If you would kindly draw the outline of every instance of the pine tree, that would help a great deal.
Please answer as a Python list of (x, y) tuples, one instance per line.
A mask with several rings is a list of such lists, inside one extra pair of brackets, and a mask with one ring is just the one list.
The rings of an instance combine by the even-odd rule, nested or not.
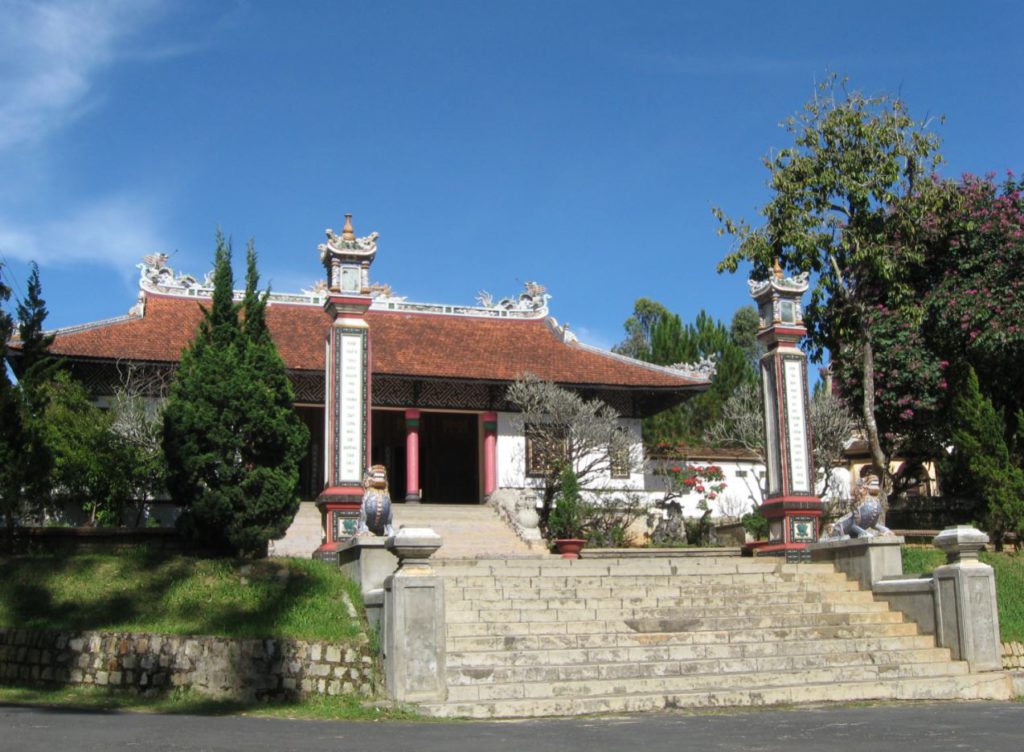
[(172, 386), (164, 418), (164, 446), (168, 467), (168, 486), (173, 499), (185, 509), (179, 523), (184, 535), (200, 546), (252, 556), (265, 552), (267, 539), (283, 534), (297, 508), (298, 465), (308, 438), (292, 407), (292, 395), (285, 368), (270, 338), (265, 319), (266, 295), (259, 295), (255, 253), (250, 244), (243, 324), (239, 320), (239, 307), (234, 303), (230, 244), (218, 232), (212, 302), (203, 317), (194, 343), (184, 352), (176, 381)]
[(690, 399), (685, 403), (646, 420), (644, 425), (645, 441), (657, 442), (700, 444), (709, 428), (721, 417), (722, 406), (740, 385), (756, 377), (743, 341), (737, 342), (725, 326), (702, 310), (691, 324), (683, 325), (678, 315), (672, 314), (661, 317), (653, 330), (651, 338), (651, 361), (658, 364), (695, 363), (707, 357), (715, 361), (715, 374), (707, 391)]
[(1003, 434), (1005, 423), (988, 398), (981, 393), (977, 376), (969, 366), (954, 396), (951, 407), (953, 431), (952, 435), (953, 453), (942, 466), (944, 483), (947, 487), (967, 493), (977, 499), (994, 543), (999, 548), (1005, 532), (1024, 533), (1024, 471), (1013, 465)]
[(52, 334), (48, 335), (43, 328), (48, 312), (42, 293), (37, 263), (31, 262), (31, 269), (27, 284), (25, 299), (18, 304), (17, 311), (20, 346), (20, 368), (22, 375), (20, 380), (29, 390), (33, 390), (45, 383), (53, 376), (57, 365), (55, 360), (49, 353), (49, 348), (55, 338)]
[(308, 431), (293, 409), (294, 397), (284, 364), (270, 336), (265, 317), (268, 294), (258, 293), (259, 277), (256, 266), (256, 254), (251, 240), (247, 250), (247, 274), (245, 296), (243, 301), (242, 350), (241, 364), (247, 386), (245, 404), (239, 424), (241, 449), (248, 471), (243, 487), (246, 499), (245, 508), (236, 511), (228, 534), (234, 549), (244, 552), (258, 551), (269, 540), (283, 535), (298, 509), (298, 486), (299, 466), (308, 441)]
[(26, 301), (18, 306), (19, 315), (24, 316), (19, 335), (30, 342), (30, 376), (14, 386), (7, 375), (8, 343), (14, 331), (14, 321), (2, 306), (10, 298), (10, 290), (3, 282), (0, 264), (0, 512), (4, 515), (5, 547), (12, 547), (15, 527), (25, 516), (40, 511), (48, 484), (52, 461), (43, 430), (41, 389), (37, 387), (43, 374), (43, 365), (49, 360), (46, 351), (50, 341), (41, 332), (46, 313), (45, 304), (42, 300), (37, 268), (33, 265)]
[(12, 471), (17, 467), (17, 453), (19, 449), (21, 430), (21, 416), (14, 387), (7, 375), (7, 361), (8, 343), (13, 332), (14, 322), (2, 305), (9, 300), (10, 290), (3, 282), (3, 265), (0, 263), (0, 509), (4, 515), (5, 538), (5, 548), (9, 549), (21, 502), (20, 485), (20, 477)]

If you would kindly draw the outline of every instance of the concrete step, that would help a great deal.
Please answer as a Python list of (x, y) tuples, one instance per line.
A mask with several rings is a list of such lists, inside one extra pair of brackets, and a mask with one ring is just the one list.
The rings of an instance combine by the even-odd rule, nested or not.
[(726, 630), (714, 631), (662, 632), (612, 631), (607, 623), (589, 621), (564, 624), (564, 628), (550, 623), (539, 623), (527, 634), (500, 622), (493, 625), (494, 633), (481, 636), (448, 636), (446, 641), (449, 651), (531, 651), (561, 648), (585, 647), (595, 644), (592, 639), (597, 636), (623, 646), (660, 646), (675, 644), (688, 644), (692, 645), (748, 643), (777, 644), (793, 640), (797, 641), (876, 637), (914, 636), (918, 634), (917, 625), (909, 622), (799, 626), (785, 628), (753, 629), (731, 632)]
[(786, 593), (777, 595), (770, 601), (737, 598), (731, 599), (716, 598), (703, 600), (696, 597), (554, 598), (512, 599), (508, 600), (462, 599), (446, 599), (447, 613), (478, 613), (507, 610), (511, 607), (521, 610), (553, 610), (566, 611), (589, 610), (603, 612), (618, 610), (635, 615), (640, 612), (650, 615), (679, 616), (731, 616), (800, 613), (837, 613), (879, 611), (888, 611), (888, 604), (861, 596), (866, 595), (855, 591), (848, 600), (834, 599), (826, 601), (815, 593)]
[(965, 675), (966, 671), (948, 672), (941, 663), (890, 666), (853, 666), (799, 671), (775, 672), (770, 675), (756, 673), (678, 676), (659, 676), (632, 679), (624, 678), (552, 682), (548, 681), (449, 686), (448, 702), (455, 703), (466, 701), (482, 702), (519, 699), (544, 700), (562, 697), (577, 698), (638, 695), (660, 692), (668, 693), (713, 692), (748, 690), (767, 685), (772, 687), (831, 684), (919, 678), (940, 678), (945, 680)]
[(420, 705), (421, 710), (436, 717), (504, 718), (646, 712), (670, 709), (762, 706), (769, 705), (880, 700), (950, 700), (973, 699), (1006, 700), (1012, 696), (1012, 683), (1005, 673), (916, 678), (892, 678), (856, 681), (786, 684), (759, 683), (755, 686), (730, 690), (658, 691), (628, 695), (614, 694), (600, 696), (562, 697), (460, 702)]
[(447, 613), (446, 618), (448, 624), (471, 623), (564, 623), (568, 624), (599, 623), (608, 631), (621, 632), (681, 632), (781, 630), (802, 626), (843, 626), (893, 624), (903, 622), (903, 614), (888, 610), (841, 613), (792, 614), (749, 616), (699, 617), (673, 609), (610, 609), (606, 610), (582, 609), (507, 609), (501, 610)]
[(443, 546), (431, 559), (440, 566), (448, 559), (471, 562), (478, 559), (499, 557), (503, 560), (522, 558), (534, 559), (548, 555), (546, 551), (534, 551), (516, 535), (514, 531), (500, 518), (492, 507), (484, 505), (429, 504), (400, 504), (393, 504), (393, 524), (396, 530), (402, 527), (430, 527), (442, 537)]
[(599, 635), (579, 635), (572, 643), (554, 639), (548, 648), (529, 650), (509, 650), (453, 651), (448, 654), (447, 665), (451, 668), (502, 668), (524, 666), (571, 665), (676, 663), (713, 660), (730, 661), (753, 659), (828, 656), (840, 654), (911, 654), (921, 651), (940, 651), (948, 657), (947, 649), (935, 648), (931, 637), (916, 634), (835, 638), (814, 638), (793, 642), (684, 643), (671, 640), (672, 635), (663, 635), (666, 639), (652, 644), (622, 636)]
[(509, 587), (496, 584), (486, 586), (458, 588), (446, 583), (446, 604), (500, 602), (518, 603), (523, 601), (588, 599), (633, 600), (639, 598), (680, 605), (725, 605), (742, 601), (754, 604), (774, 602), (815, 602), (846, 603), (875, 601), (870, 593), (860, 591), (854, 583), (843, 582), (826, 591), (813, 584), (772, 582), (756, 588), (740, 585), (707, 588), (693, 587), (684, 583), (665, 585), (635, 585), (629, 588), (617, 588), (608, 584), (597, 586), (576, 586), (563, 584), (556, 587), (539, 586), (535, 588)]
[(462, 560), (452, 559), (442, 562), (437, 569), (445, 576), (477, 576), (496, 575), (502, 578), (542, 576), (594, 576), (623, 574), (681, 576), (736, 574), (769, 574), (777, 576), (816, 574), (834, 577), (837, 573), (827, 564), (788, 564), (749, 558), (700, 559), (691, 560), (655, 559), (570, 560), (552, 556), (530, 560), (496, 560), (487, 558), (476, 560)]
[(860, 596), (872, 599), (871, 592), (861, 590), (855, 581), (837, 580), (823, 588), (819, 582), (809, 582), (770, 580), (753, 587), (748, 584), (731, 584), (725, 581), (709, 584), (695, 583), (684, 577), (666, 578), (667, 584), (631, 583), (628, 589), (617, 587), (614, 580), (594, 585), (591, 578), (582, 578), (566, 581), (561, 577), (556, 584), (542, 579), (539, 585), (530, 586), (518, 581), (504, 582), (493, 578), (485, 585), (459, 585), (456, 579), (445, 579), (446, 597), (458, 600), (544, 599), (577, 598), (669, 597), (702, 599), (752, 595), (765, 602), (782, 594), (811, 593), (828, 597)]
[(323, 531), (320, 511), (313, 502), (301, 502), (298, 510), (291, 524), (282, 538), (274, 541), (270, 541), (268, 547), (268, 555), (276, 557), (310, 558), (312, 554), (321, 544), (323, 540)]
[(573, 680), (537, 680), (506, 683), (448, 684), (448, 702), (520, 699), (545, 699), (559, 697), (582, 697), (667, 692), (717, 691), (749, 689), (766, 683), (775, 686), (833, 683), (864, 682), (882, 679), (937, 677), (948, 678), (968, 674), (968, 669), (965, 663), (927, 662), (928, 663), (867, 664), (761, 673), (757, 671), (701, 673), (682, 675), (663, 675), (632, 678), (608, 678)]

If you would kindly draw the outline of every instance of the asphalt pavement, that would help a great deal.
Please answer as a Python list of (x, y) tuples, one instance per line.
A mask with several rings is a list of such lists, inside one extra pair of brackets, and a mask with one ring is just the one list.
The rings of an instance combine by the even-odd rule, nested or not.
[(416, 722), (360, 723), (104, 712), (0, 705), (0, 752), (261, 752), (265, 750), (279, 752), (485, 752), (490, 750), (526, 752), (602, 752), (609, 751), (650, 752), (690, 750), (741, 750), (748, 752), (827, 750), (849, 752), (891, 750), (902, 752), (1018, 752), (1024, 748), (1024, 704), (980, 702), (839, 707), (835, 706), (700, 715), (670, 713), (594, 718), (488, 722), (420, 723)]

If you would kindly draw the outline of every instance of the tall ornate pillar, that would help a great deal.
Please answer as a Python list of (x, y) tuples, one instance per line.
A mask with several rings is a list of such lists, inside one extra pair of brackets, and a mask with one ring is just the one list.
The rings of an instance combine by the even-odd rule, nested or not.
[(772, 277), (764, 281), (750, 281), (750, 291), (758, 306), (760, 323), (758, 338), (765, 348), (760, 365), (765, 410), (767, 491), (761, 510), (769, 523), (769, 542), (749, 545), (759, 553), (783, 556), (792, 561), (810, 560), (805, 545), (817, 541), (823, 504), (815, 492), (816, 477), (812, 450), (806, 356), (798, 346), (806, 331), (802, 317), (802, 295), (808, 288), (807, 273), (786, 279), (777, 265)]
[(327, 274), (328, 294), (324, 309), (331, 318), (326, 344), (325, 386), (325, 487), (317, 501), (325, 527), (325, 542), (316, 553), (329, 555), (354, 534), (363, 492), (363, 477), (369, 463), (371, 394), (370, 331), (365, 315), (371, 304), (368, 271), (376, 252), (377, 232), (361, 239), (355, 236), (350, 215), (346, 215), (343, 231), (340, 236), (327, 229), (327, 242), (318, 246)]
[(497, 488), (497, 459), (496, 455), (497, 433), (497, 414), (493, 412), (485, 412), (481, 416), (483, 430), (484, 494), (485, 498), (490, 496)]
[(417, 503), (421, 501), (419, 477), (419, 436), (421, 411), (417, 409), (407, 409), (405, 413), (406, 437), (406, 494), (405, 499), (407, 503)]

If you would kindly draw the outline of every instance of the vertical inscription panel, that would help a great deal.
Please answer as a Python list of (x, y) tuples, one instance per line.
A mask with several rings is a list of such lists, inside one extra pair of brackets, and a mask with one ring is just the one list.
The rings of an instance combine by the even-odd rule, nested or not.
[(808, 450), (805, 409), (804, 365), (801, 359), (786, 359), (784, 363), (784, 380), (786, 408), (786, 419), (790, 466), (791, 488), (793, 492), (810, 493)]
[(359, 485), (362, 481), (365, 452), (366, 353), (365, 332), (339, 329), (335, 333), (334, 433), (335, 445), (335, 482), (340, 485)]
[(781, 465), (779, 451), (779, 443), (778, 402), (774, 374), (773, 364), (770, 360), (762, 363), (762, 382), (764, 394), (765, 428), (767, 455), (767, 463), (768, 487), (769, 494), (777, 494), (781, 486)]

